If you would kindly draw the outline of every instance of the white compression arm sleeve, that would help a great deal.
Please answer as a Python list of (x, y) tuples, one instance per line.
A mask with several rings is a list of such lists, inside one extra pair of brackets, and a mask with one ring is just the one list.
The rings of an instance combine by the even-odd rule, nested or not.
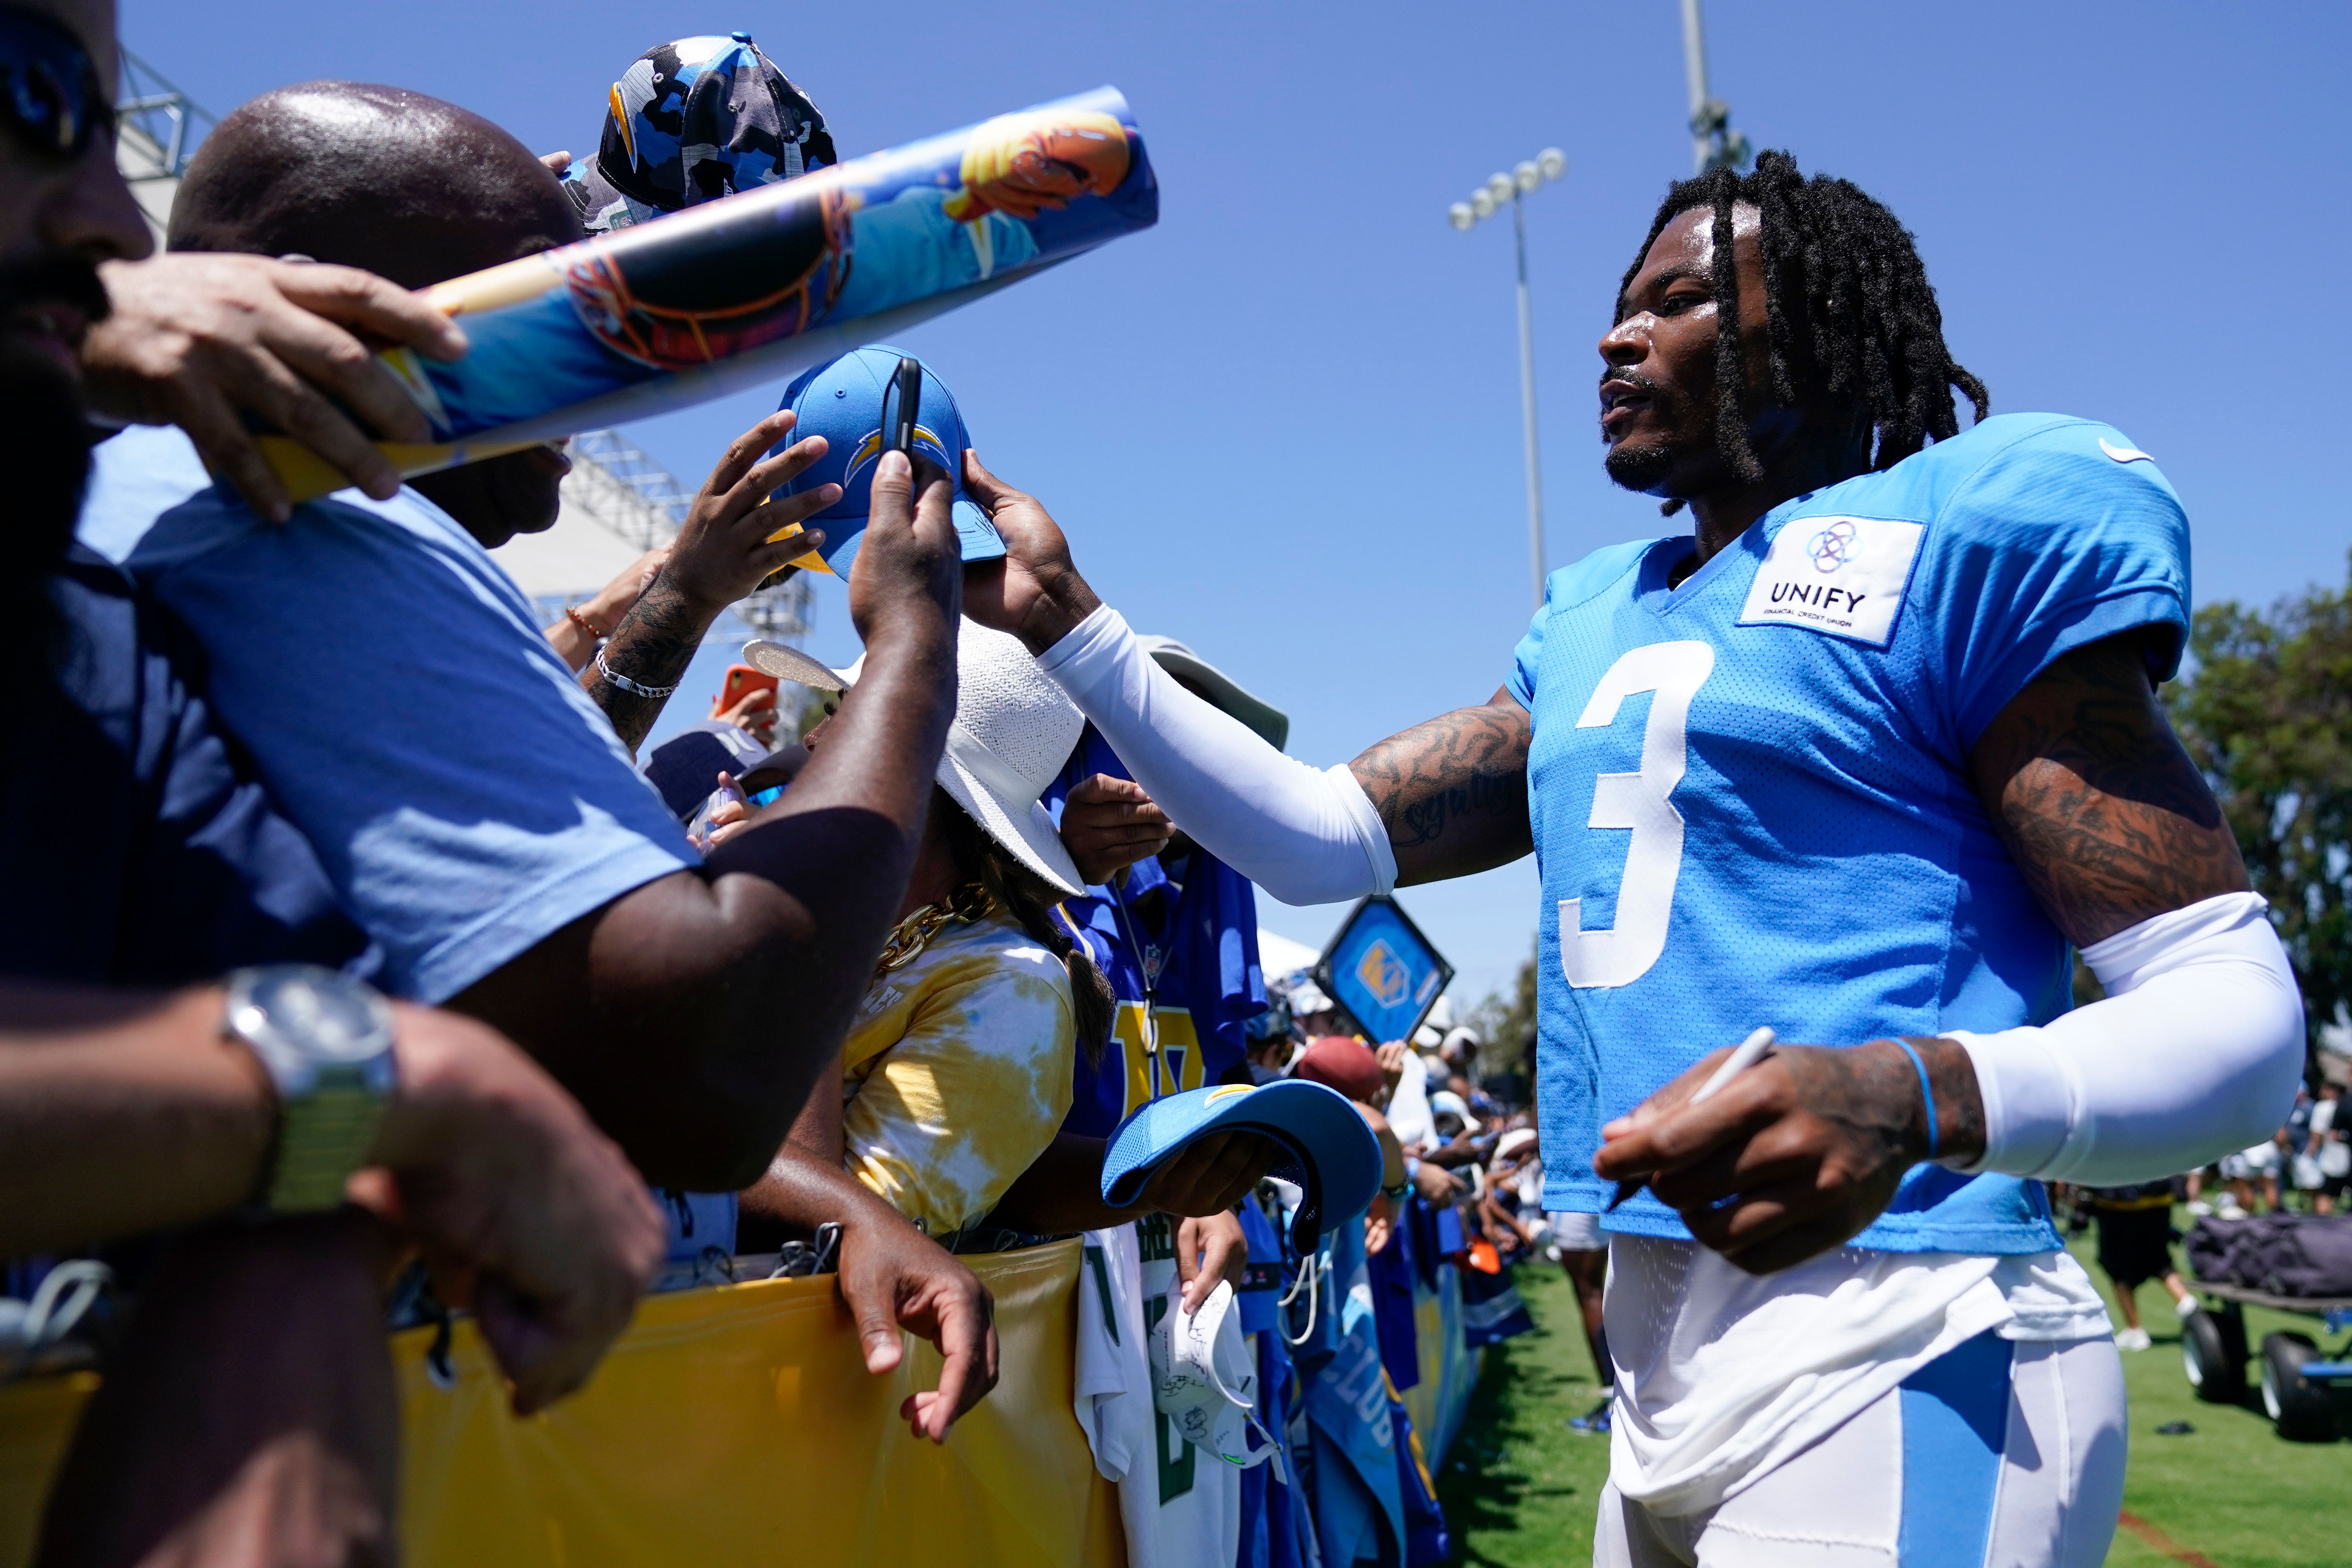
[(1967, 1050), (1976, 1072), (1986, 1116), (1987, 1152), (1970, 1169), (2101, 1185), (2148, 1181), (2191, 1170), (2271, 1136), (2292, 1108), (2305, 1058), (2304, 1014), (2296, 982), (2258, 894), (2219, 896), (2146, 921), (2082, 951), (2108, 996), (2043, 1025), (1985, 1035), (1946, 1031)]
[(1345, 763), (1321, 772), (1276, 750), (1249, 729), (1183, 688), (1143, 650), (1121, 616), (1105, 605), (1039, 658), (1039, 663), (1097, 727), (1134, 777), (1182, 831), (1280, 900), (1293, 905), (1329, 902), (1391, 889), (1396, 874), (1393, 854), (1375, 808)]

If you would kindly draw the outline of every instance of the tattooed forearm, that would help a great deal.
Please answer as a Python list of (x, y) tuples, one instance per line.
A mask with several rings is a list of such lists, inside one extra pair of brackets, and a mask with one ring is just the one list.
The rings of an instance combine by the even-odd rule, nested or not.
[(1475, 773), (1462, 782), (1436, 786), (1428, 795), (1400, 804), (1391, 829), (1394, 842), (1401, 847), (1431, 844), (1444, 836), (1449, 825), (1474, 826), (1469, 819), (1496, 811), (1526, 813), (1526, 783), (1524, 772), (1510, 776)]
[(1925, 1068), (1933, 1089), (1936, 1129), (1934, 1146), (1937, 1159), (1971, 1160), (1984, 1152), (1986, 1134), (1984, 1106), (1972, 1059), (1958, 1042), (1939, 1037), (1907, 1037)]
[(1486, 706), (1456, 710), (1384, 741), (1358, 756), (1350, 767), (1382, 818), (1396, 854), (1401, 884), (1462, 875), (1514, 860), (1532, 850), (1527, 796), (1527, 761), (1531, 728), (1528, 711), (1504, 693)]
[(2211, 792), (2170, 729), (2147, 678), (2137, 634), (2098, 642), (2055, 661), (1998, 716), (1978, 742), (1972, 760), (1979, 795), (2042, 904), (2071, 942), (2085, 946), (2162, 912), (2250, 886), (2238, 848)]
[[(676, 685), (682, 678), (713, 617), (691, 605), (663, 577), (648, 588), (613, 632), (602, 653), (606, 667), (638, 685), (658, 689)], [(646, 698), (625, 690), (604, 678), (592, 660), (580, 680), (632, 752), (639, 746), (666, 705), (667, 698)]]

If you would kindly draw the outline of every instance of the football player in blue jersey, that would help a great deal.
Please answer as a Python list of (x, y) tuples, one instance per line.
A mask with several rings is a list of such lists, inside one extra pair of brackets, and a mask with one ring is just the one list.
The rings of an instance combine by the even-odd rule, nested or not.
[[(1601, 419), (1611, 477), (1691, 515), (1692, 531), (1608, 548), (1557, 573), (1498, 691), (1322, 772), (1282, 757), (1160, 673), (1082, 580), (1045, 510), (967, 458), (967, 490), (992, 511), (1011, 559), (967, 581), (966, 613), (1021, 634), (1180, 828), (1278, 898), (1306, 904), (1473, 872), (1536, 853), (1541, 875), (1538, 1067), (1547, 1208), (1599, 1215), (1612, 1251), (1606, 1323), (1620, 1393), (1595, 1548), (1602, 1563), (2098, 1563), (2117, 1520), (2125, 1441), (2120, 1370), (2098, 1293), (2052, 1228), (2041, 1178), (2115, 1184), (2193, 1168), (2274, 1128), (2292, 1100), (2305, 1043), (2296, 985), (2209, 787), (2172, 734), (2154, 689), (2178, 666), (2189, 600), (2185, 514), (2154, 462), (2118, 430), (2080, 417), (1989, 414), (1984, 385), (1954, 361), (1912, 236), (1862, 190), (1768, 153), (1747, 176), (1722, 170), (1672, 187), (1623, 280), (1601, 353)], [(1704, 1100), (1695, 1094), (1732, 1045), (1764, 1026), (1786, 1042)], [(2105, 999), (2069, 1012), (2074, 950), (2105, 984)]]

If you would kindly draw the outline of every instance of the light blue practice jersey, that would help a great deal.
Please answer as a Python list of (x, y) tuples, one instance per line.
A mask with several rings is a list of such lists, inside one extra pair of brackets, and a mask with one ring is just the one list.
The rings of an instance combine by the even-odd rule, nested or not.
[(299, 507), (285, 527), (267, 525), (210, 479), (178, 430), (134, 428), (99, 446), (79, 533), (92, 548), (127, 564), (142, 587), (188, 626), (205, 652), (215, 711), (248, 750), (277, 805), (312, 844), (343, 908), (387, 953), (383, 983), (397, 995), (438, 1003), (492, 973), (562, 927), (640, 885), (701, 861), (661, 799), (635, 772), (625, 746), (534, 625), (530, 605), (496, 561), (450, 516), (410, 488), (381, 503), (351, 489)]
[[(1614, 1191), (1591, 1173), (1600, 1129), (1715, 1049), (1769, 1024), (1784, 1042), (1828, 1045), (2046, 1022), (2070, 1006), (2071, 954), (1994, 832), (1969, 775), (1969, 752), (1987, 724), (2054, 658), (2094, 640), (2145, 627), (2151, 675), (2167, 679), (2179, 662), (2189, 604), (2188, 528), (2177, 497), (2153, 463), (2111, 426), (2060, 416), (1997, 416), (1895, 465), (1782, 503), (1673, 590), (1667, 574), (1696, 548), (1688, 536), (1617, 545), (1554, 574), (1507, 684), (1533, 716), (1528, 800), (1541, 876), (1538, 1082), (1549, 1208), (1597, 1213)], [(2058, 1246), (2040, 1183), (1920, 1165), (1854, 1246), (1895, 1251), (2032, 1252)], [(1685, 1238), (1676, 1215), (1645, 1191), (1605, 1222), (1614, 1231)]]

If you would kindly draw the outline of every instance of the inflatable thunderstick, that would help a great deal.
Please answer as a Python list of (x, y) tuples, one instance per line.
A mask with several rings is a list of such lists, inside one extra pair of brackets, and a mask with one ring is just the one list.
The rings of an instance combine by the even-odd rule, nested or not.
[[(783, 377), (926, 320), (1157, 220), (1157, 182), (1123, 96), (1108, 87), (803, 175), (436, 285), (423, 292), (437, 307), (462, 319), (471, 345), (464, 359), (447, 365), (397, 349), (383, 356), (428, 416), (435, 439), (381, 447), (409, 476), (457, 466), (586, 429), (653, 416)], [(264, 436), (263, 447), (298, 500), (341, 488), (344, 479), (290, 438)]]

